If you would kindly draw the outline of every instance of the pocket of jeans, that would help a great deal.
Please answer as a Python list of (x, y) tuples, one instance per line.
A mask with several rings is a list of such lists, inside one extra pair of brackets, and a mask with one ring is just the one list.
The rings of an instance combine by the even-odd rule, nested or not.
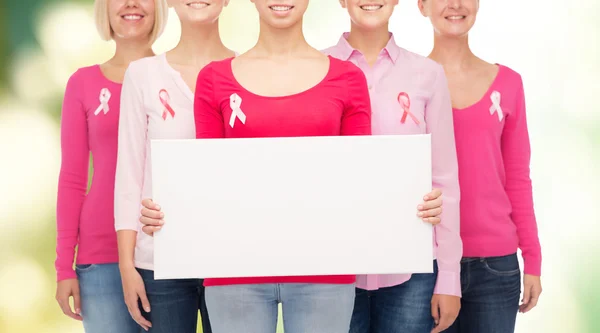
[(97, 267), (97, 264), (79, 264), (74, 268), (76, 268), (76, 272), (85, 273), (83, 272), (88, 272), (92, 270)]
[(511, 276), (516, 275), (520, 273), (520, 269), (518, 261), (515, 254), (510, 256), (486, 258), (482, 259), (482, 263), (484, 268), (489, 272), (495, 275), (500, 276)]

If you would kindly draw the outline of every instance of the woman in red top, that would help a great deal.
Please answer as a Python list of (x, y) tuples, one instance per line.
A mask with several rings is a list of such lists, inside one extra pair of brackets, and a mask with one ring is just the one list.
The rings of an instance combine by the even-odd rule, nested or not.
[[(197, 82), (194, 108), (197, 138), (231, 138), (366, 135), (371, 135), (370, 101), (366, 80), (362, 72), (353, 64), (324, 55), (306, 42), (302, 29), (303, 17), (309, 0), (253, 0), (260, 17), (260, 32), (258, 42), (252, 49), (238, 57), (211, 63), (200, 72)], [(355, 275), (341, 276), (305, 276), (205, 279), (207, 305), (214, 333), (246, 332), (251, 333), (275, 333), (277, 324), (278, 304), (282, 303), (285, 332), (290, 333), (348, 333), (353, 308)]]

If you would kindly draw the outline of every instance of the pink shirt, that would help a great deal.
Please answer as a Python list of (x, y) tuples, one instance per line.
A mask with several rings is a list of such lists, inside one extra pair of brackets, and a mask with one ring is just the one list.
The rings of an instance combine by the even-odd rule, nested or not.
[[(58, 184), (57, 207), (57, 241), (55, 266), (58, 280), (76, 278), (76, 272), (72, 269), (77, 245), (77, 264), (117, 263), (118, 259), (116, 234), (113, 227), (113, 196), (117, 150), (117, 139), (121, 85), (105, 78), (99, 65), (79, 69), (70, 78), (67, 85), (63, 102), (61, 120), (61, 149), (62, 159)], [(90, 151), (93, 157), (93, 183), (87, 193)]]
[(141, 232), (142, 225), (139, 221), (142, 199), (152, 197), (152, 177), (150, 141), (154, 139), (195, 139), (195, 129), (193, 109), (194, 95), (179, 73), (171, 67), (164, 53), (162, 54), (133, 61), (129, 66), (124, 77), (121, 101), (120, 125), (118, 133), (118, 153), (114, 191), (115, 229), (136, 231), (137, 235), (134, 259), (135, 266), (142, 269), (153, 270), (154, 257), (153, 237)]
[[(432, 186), (443, 190), (443, 205), (442, 222), (434, 228), (434, 236), (433, 245), (439, 271), (435, 290), (435, 294), (461, 295), (460, 276), (460, 262), (462, 254), (462, 247), (459, 228), (459, 192), (457, 160), (454, 139), (451, 100), (443, 67), (428, 58), (410, 52), (401, 48), (396, 44), (392, 35), (387, 45), (381, 52), (374, 67), (369, 66), (365, 58), (359, 51), (352, 48), (346, 39), (348, 34), (344, 34), (336, 45), (323, 52), (344, 60), (350, 60), (365, 72), (370, 93), (372, 109), (372, 135), (388, 135), (431, 134), (432, 144)], [(370, 290), (398, 285), (410, 280), (411, 274), (401, 275), (358, 275), (357, 280), (357, 287)]]
[(459, 178), (462, 191), (461, 210), (461, 234), (464, 244), (464, 257), (479, 257), (500, 256), (516, 253), (518, 247), (521, 248), (524, 261), (524, 273), (539, 276), (541, 272), (541, 250), (533, 204), (530, 174), (530, 144), (527, 125), (524, 93), (522, 80), (520, 75), (507, 67), (499, 65), (499, 73), (481, 100), (467, 108), (454, 110), (454, 120), (458, 159), (460, 168)]

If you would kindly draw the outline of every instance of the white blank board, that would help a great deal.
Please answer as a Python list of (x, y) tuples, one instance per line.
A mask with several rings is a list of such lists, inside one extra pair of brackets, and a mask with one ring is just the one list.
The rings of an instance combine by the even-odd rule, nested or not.
[(178, 140), (152, 140), (151, 145), (153, 196), (165, 214), (165, 226), (155, 236), (154, 270), (156, 279), (281, 276), (408, 273), (433, 272), (432, 227), (417, 218), (417, 206), (432, 188), (430, 135), (401, 135), (395, 136), (365, 136)]

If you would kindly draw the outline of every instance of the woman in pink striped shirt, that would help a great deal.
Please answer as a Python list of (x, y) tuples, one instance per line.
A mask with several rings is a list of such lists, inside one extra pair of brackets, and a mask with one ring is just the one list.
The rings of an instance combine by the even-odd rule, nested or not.
[[(139, 327), (129, 316), (125, 305), (118, 265), (117, 237), (114, 229), (113, 206), (113, 190), (117, 152), (117, 135), (120, 106), (121, 83), (126, 69), (131, 61), (153, 55), (152, 44), (161, 33), (166, 20), (167, 10), (165, 0), (95, 0), (95, 18), (97, 27), (103, 39), (115, 41), (116, 47), (115, 55), (105, 63), (78, 69), (69, 79), (64, 96), (61, 119), (61, 146), (62, 160), (59, 179), (57, 202), (57, 242), (56, 255), (57, 287), (56, 298), (63, 312), (71, 318), (82, 321), (86, 332), (118, 333), (139, 332)], [(93, 157), (94, 180), (88, 193), (88, 179), (90, 151)], [(73, 267), (76, 252), (77, 256), (75, 271)], [(73, 309), (69, 299), (73, 297)]]
[(369, 87), (372, 109), (372, 135), (394, 135), (431, 134), (432, 156), (432, 187), (441, 189), (444, 194), (444, 211), (441, 216), (441, 223), (435, 226), (433, 247), (435, 258), (432, 262), (434, 274), (375, 275), (358, 275), (354, 310), (350, 333), (380, 333), (395, 332), (418, 333), (441, 332), (453, 323), (460, 309), (460, 263), (462, 247), (459, 231), (459, 194), (458, 173), (450, 95), (442, 66), (427, 58), (408, 51), (398, 46), (388, 28), (390, 18), (399, 0), (390, 0), (367, 2), (360, 0), (340, 0), (343, 7), (347, 9), (351, 19), (351, 31), (343, 35), (335, 46), (328, 48), (325, 52), (339, 58), (353, 62), (365, 73)]
[[(462, 307), (458, 319), (448, 332), (475, 333), (508, 333), (514, 331), (517, 312), (527, 312), (536, 306), (541, 290), (541, 248), (538, 237), (532, 197), (532, 187), (530, 177), (530, 149), (523, 84), (519, 74), (506, 66), (488, 63), (475, 56), (469, 48), (468, 33), (474, 24), (479, 7), (479, 0), (419, 0), (418, 4), (422, 14), (430, 19), (434, 29), (434, 47), (429, 57), (444, 66), (451, 92), (461, 191), (461, 235), (464, 245), (462, 264)], [(516, 252), (521, 249), (524, 263), (523, 300), (519, 306), (521, 272)]]

